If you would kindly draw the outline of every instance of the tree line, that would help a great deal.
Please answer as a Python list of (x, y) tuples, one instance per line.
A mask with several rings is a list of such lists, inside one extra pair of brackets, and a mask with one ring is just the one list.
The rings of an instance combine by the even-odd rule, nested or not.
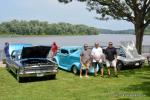
[(44, 21), (32, 20), (28, 21), (20, 20), (22, 21), (17, 20), (13, 20), (9, 22), (2, 22), (0, 25), (0, 34), (4, 34), (21, 35), (96, 35), (100, 33), (98, 29), (93, 27), (91, 27), (84, 25), (73, 25), (69, 23), (57, 23), (49, 24), (48, 22)]

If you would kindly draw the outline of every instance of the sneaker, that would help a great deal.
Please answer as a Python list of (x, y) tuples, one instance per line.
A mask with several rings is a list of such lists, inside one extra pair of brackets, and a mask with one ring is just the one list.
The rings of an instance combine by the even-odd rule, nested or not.
[(84, 76), (87, 78), (89, 78), (89, 76), (87, 75)]
[(103, 75), (99, 75), (103, 78), (105, 76)]
[(82, 78), (82, 76), (79, 77)]
[(99, 75), (97, 74), (94, 75), (95, 77)]
[(110, 74), (108, 74), (108, 79), (110, 76)]

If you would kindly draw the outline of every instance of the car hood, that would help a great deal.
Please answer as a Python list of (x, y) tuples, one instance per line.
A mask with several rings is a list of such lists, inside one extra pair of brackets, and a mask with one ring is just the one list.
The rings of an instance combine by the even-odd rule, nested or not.
[(31, 47), (23, 47), (21, 54), (21, 58), (23, 59), (34, 58), (47, 58), (47, 54), (48, 55), (50, 50), (50, 46), (33, 46)]
[(125, 42), (121, 42), (121, 46), (124, 50), (126, 54), (126, 57), (132, 59), (144, 59), (144, 57), (138, 54), (137, 50), (133, 41), (123, 41)]

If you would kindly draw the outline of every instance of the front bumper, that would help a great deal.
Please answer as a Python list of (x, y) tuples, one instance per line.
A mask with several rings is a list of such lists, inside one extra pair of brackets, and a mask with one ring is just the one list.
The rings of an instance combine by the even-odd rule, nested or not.
[(50, 71), (29, 71), (23, 72), (19, 72), (19, 77), (42, 77), (46, 76), (55, 75), (58, 73), (58, 70), (54, 70)]
[(145, 61), (144, 60), (141, 60), (137, 61), (123, 61), (123, 64), (126, 66), (138, 66), (142, 65)]

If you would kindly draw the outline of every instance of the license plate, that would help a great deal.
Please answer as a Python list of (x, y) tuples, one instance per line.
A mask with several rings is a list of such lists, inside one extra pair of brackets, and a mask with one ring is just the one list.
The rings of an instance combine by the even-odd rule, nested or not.
[(134, 64), (137, 66), (139, 66), (139, 63)]
[(42, 73), (37, 73), (37, 77), (41, 77), (45, 75)]

